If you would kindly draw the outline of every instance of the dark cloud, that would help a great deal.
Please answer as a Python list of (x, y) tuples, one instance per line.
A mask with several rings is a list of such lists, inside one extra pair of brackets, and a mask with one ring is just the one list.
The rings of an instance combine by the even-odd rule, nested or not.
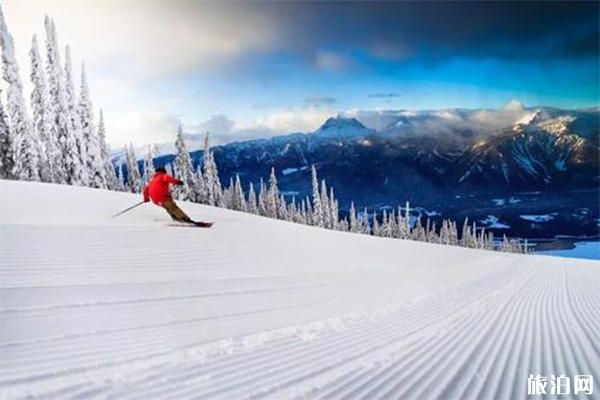
[(332, 97), (322, 96), (310, 96), (305, 99), (306, 104), (309, 106), (315, 107), (328, 106), (332, 105), (336, 103), (336, 99)]
[(359, 51), (381, 60), (402, 60), (413, 57), (432, 60), (456, 56), (489, 57), (516, 59), (547, 58), (598, 57), (600, 53), (598, 38), (600, 34), (599, 22), (600, 2), (595, 1), (585, 2), (562, 1), (550, 2), (483, 1), (463, 2), (401, 2), (264, 2), (234, 3), (254, 13), (268, 15), (280, 29), (279, 45), (283, 48), (303, 55), (313, 62), (323, 49), (336, 50), (338, 54)]
[(400, 97), (400, 94), (395, 92), (386, 92), (384, 93), (374, 93), (368, 94), (368, 97), (375, 98), (391, 98)]

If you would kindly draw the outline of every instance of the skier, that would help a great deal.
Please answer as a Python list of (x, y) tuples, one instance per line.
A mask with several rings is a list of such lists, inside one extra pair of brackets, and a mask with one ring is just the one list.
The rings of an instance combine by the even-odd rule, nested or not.
[(183, 182), (168, 175), (164, 167), (157, 167), (154, 175), (145, 187), (143, 193), (144, 202), (148, 202), (151, 200), (155, 204), (165, 209), (174, 221), (189, 223), (204, 227), (210, 227), (213, 223), (197, 222), (192, 220), (177, 206), (172, 197), (169, 190), (169, 185), (183, 185)]

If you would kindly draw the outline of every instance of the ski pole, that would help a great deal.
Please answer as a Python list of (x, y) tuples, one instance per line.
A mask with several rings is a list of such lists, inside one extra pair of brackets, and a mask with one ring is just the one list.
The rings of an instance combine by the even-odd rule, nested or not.
[(142, 204), (144, 204), (144, 201), (142, 201), (138, 203), (112, 216), (111, 218), (114, 218), (123, 214)]

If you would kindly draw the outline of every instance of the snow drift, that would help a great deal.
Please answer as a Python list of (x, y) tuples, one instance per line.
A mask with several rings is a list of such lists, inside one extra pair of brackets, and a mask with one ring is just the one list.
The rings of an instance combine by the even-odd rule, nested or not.
[(600, 380), (600, 271), (597, 263), (583, 260), (490, 252), (324, 230), (186, 202), (181, 205), (193, 218), (217, 221), (214, 229), (172, 227), (165, 212), (148, 203), (114, 220), (109, 216), (141, 199), (136, 195), (48, 184), (0, 181), (1, 260), (0, 279), (0, 398), (192, 398), (408, 398), (526, 398), (528, 374), (593, 375)]

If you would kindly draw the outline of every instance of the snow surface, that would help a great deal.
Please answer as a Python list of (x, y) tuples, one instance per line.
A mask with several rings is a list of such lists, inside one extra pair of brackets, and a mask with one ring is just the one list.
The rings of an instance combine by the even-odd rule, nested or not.
[(500, 221), (498, 217), (494, 215), (489, 215), (484, 219), (479, 221), (484, 227), (489, 228), (502, 229), (506, 229), (510, 228), (510, 226), (501, 222)]
[(545, 214), (543, 215), (520, 215), (520, 218), (528, 221), (535, 222), (548, 222), (553, 220), (555, 218), (551, 215)]
[(526, 398), (528, 374), (591, 374), (600, 380), (600, 267), (597, 262), (555, 257), (508, 254), (336, 232), (183, 202), (182, 207), (197, 219), (217, 221), (212, 229), (171, 227), (164, 211), (148, 203), (114, 220), (109, 216), (141, 199), (137, 195), (46, 184), (0, 181), (1, 260), (0, 279), (0, 398), (131, 398), (148, 399), (225, 398), (398, 398), (491, 399)]

